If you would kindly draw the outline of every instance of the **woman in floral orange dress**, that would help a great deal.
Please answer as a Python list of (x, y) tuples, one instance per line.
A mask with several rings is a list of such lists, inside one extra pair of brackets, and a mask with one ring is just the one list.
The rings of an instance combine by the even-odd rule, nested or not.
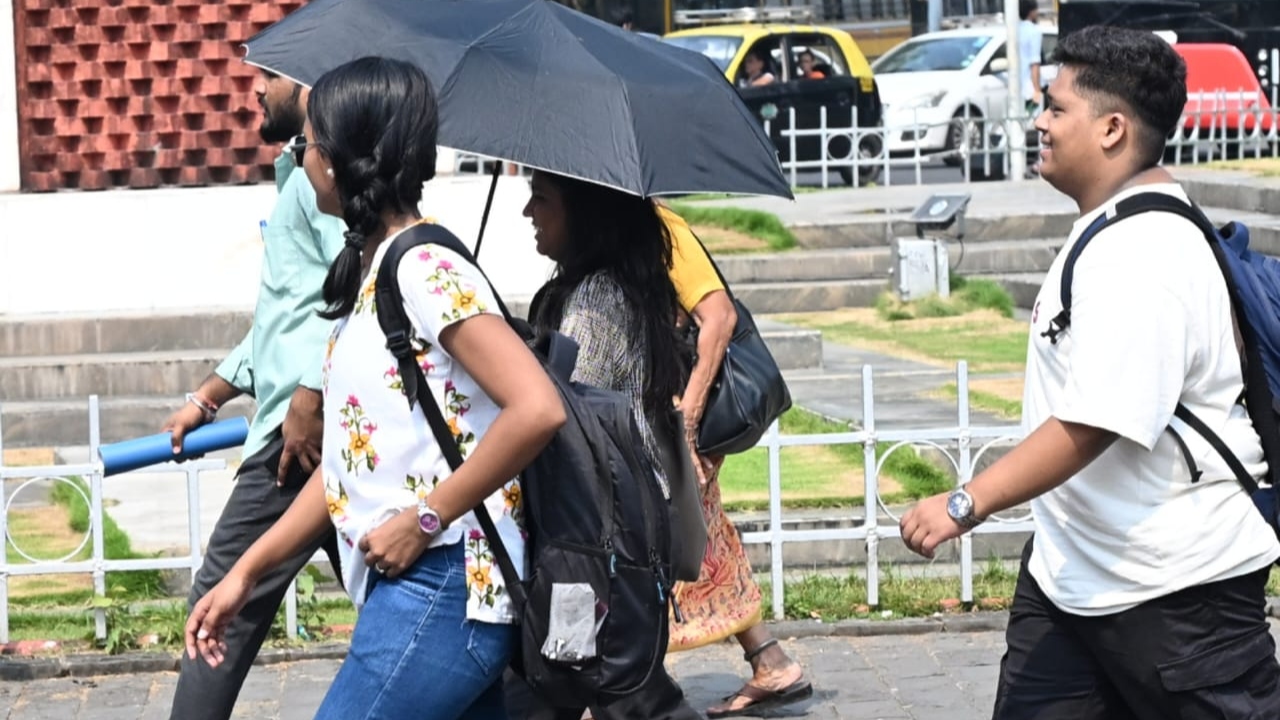
[[(707, 524), (708, 544), (698, 581), (678, 584), (674, 593), (685, 621), (671, 623), (669, 649), (675, 651), (692, 649), (735, 636), (754, 675), (740, 690), (707, 711), (708, 717), (717, 718), (750, 713), (803, 700), (812, 695), (812, 687), (799, 664), (789, 657), (761, 620), (761, 590), (753, 579), (751, 567), (734, 525), (723, 509), (717, 477), (724, 458), (696, 457), (696, 466), (703, 484), (703, 513)], [(670, 273), (680, 305), (698, 327), (696, 360), (679, 403), (686, 423), (686, 437), (691, 448), (696, 447), (696, 434), (711, 387), (736, 324), (736, 311), (709, 258), (683, 219), (664, 206), (656, 206), (672, 242), (672, 265)]]

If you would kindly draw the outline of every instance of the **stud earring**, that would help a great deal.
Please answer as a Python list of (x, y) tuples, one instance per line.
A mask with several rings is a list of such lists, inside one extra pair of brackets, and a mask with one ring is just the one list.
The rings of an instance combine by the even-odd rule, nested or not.
[(327, 170), (326, 168), (326, 174), (331, 177), (333, 177), (334, 173), (333, 169), (332, 168), (328, 168)]

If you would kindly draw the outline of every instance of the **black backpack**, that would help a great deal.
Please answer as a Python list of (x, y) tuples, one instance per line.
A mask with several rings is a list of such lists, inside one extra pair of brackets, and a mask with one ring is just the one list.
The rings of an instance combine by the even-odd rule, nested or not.
[[(668, 642), (668, 601), (671, 597), (669, 512), (625, 395), (569, 381), (578, 352), (575, 342), (556, 332), (535, 337), (528, 323), (512, 318), (499, 297), (498, 303), (509, 324), (529, 343), (561, 395), (568, 420), (521, 476), (529, 574), (522, 583), (483, 503), (474, 510), (494, 552), (521, 624), (521, 647), (513, 665), (547, 703), (568, 707), (599, 706), (640, 689), (663, 660)], [(429, 243), (452, 250), (474, 265), (472, 253), (443, 226), (418, 223), (395, 239), (379, 264), (375, 295), (377, 317), (397, 362), (408, 404), (419, 403), (450, 466), (455, 469), (464, 462), (414, 355), (413, 334), (396, 277), (400, 260), (411, 248)]]
[[(1209, 243), (1225, 281), (1243, 348), (1244, 395), (1240, 398), (1260, 438), (1269, 470), (1260, 486), (1217, 433), (1179, 401), (1173, 414), (1206, 440), (1223, 459), (1276, 534), (1280, 537), (1280, 408), (1280, 385), (1269, 380), (1280, 366), (1280, 328), (1273, 308), (1280, 293), (1280, 264), (1248, 251), (1248, 229), (1235, 221), (1218, 231), (1199, 208), (1163, 192), (1138, 193), (1117, 203), (1114, 213), (1102, 213), (1084, 230), (1066, 257), (1062, 273), (1060, 298), (1063, 310), (1050, 321), (1050, 328), (1041, 334), (1056, 345), (1059, 335), (1070, 326), (1072, 283), (1075, 265), (1090, 241), (1104, 228), (1144, 212), (1169, 212), (1193, 222)], [(1191, 474), (1192, 483), (1198, 482), (1202, 474), (1183, 438), (1171, 426), (1170, 430)]]

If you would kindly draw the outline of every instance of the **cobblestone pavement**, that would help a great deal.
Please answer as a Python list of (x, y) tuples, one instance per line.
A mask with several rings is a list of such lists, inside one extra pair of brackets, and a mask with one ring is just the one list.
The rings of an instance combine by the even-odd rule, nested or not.
[[(771, 713), (770, 717), (851, 718), (862, 720), (985, 720), (990, 717), (999, 660), (1004, 648), (1003, 632), (978, 632), (858, 637), (814, 637), (785, 641), (786, 647), (805, 665), (816, 690), (813, 700)], [(0, 683), (0, 719), (21, 720), (147, 720), (167, 718), (176, 677), (175, 673), (158, 673)], [(253, 668), (236, 709), (235, 718), (298, 720), (311, 719), (339, 664), (339, 660), (305, 660)], [(695, 706), (702, 710), (736, 689), (745, 677), (746, 667), (737, 644), (724, 643), (670, 656), (667, 662)]]

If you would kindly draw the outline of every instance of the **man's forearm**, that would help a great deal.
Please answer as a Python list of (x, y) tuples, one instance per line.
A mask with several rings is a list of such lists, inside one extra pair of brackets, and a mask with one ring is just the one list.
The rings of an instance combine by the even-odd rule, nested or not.
[(219, 407), (223, 405), (242, 394), (242, 391), (220, 376), (213, 372), (204, 380), (196, 391), (203, 399), (210, 402)]
[(1014, 448), (966, 486), (974, 501), (974, 514), (978, 517), (986, 517), (1031, 500), (1061, 485), (1101, 455), (1118, 437), (1112, 432), (1091, 426), (1063, 422), (1051, 417)]

